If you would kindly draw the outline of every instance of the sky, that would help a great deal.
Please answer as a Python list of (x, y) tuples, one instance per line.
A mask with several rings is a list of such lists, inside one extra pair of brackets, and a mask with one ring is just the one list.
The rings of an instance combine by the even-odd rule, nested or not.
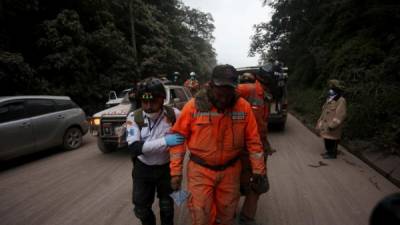
[(217, 54), (217, 60), (218, 64), (230, 64), (236, 67), (253, 66), (258, 65), (258, 56), (252, 57), (248, 57), (249, 50), (251, 41), (250, 38), (254, 33), (253, 25), (262, 22), (270, 22), (271, 10), (268, 6), (262, 7), (262, 0), (181, 0), (184, 4), (192, 8), (195, 8), (203, 12), (212, 14), (214, 21), (215, 29), (213, 33), (215, 40), (213, 44)]

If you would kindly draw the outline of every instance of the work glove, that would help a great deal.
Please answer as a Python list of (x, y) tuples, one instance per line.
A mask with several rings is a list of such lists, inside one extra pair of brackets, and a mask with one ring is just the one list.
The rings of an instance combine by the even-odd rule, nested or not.
[(182, 180), (182, 175), (174, 175), (176, 176), (172, 176), (171, 179), (171, 186), (172, 190), (176, 191), (180, 189)]
[(173, 133), (175, 134), (168, 134), (165, 136), (165, 140), (168, 147), (173, 146), (179, 145), (184, 143), (185, 139), (185, 137), (177, 133)]
[(266, 193), (269, 189), (269, 184), (268, 177), (265, 175), (257, 174), (253, 174), (253, 175), (250, 180), (250, 186), (253, 191), (257, 194), (261, 194)]

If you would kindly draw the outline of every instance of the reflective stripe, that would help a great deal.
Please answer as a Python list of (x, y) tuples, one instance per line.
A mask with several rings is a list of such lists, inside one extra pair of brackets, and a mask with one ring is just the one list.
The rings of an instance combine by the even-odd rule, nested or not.
[(262, 99), (250, 97), (247, 99), (252, 106), (262, 106), (264, 105), (264, 101)]
[(247, 114), (244, 112), (231, 112), (232, 121), (233, 120), (244, 120)]
[[(210, 116), (220, 116), (224, 115), (222, 113), (214, 112), (195, 112), (197, 113), (193, 113), (193, 117)], [(247, 114), (248, 113), (240, 111), (238, 112), (231, 112), (230, 114), (233, 120), (241, 120), (245, 119), (245, 118)]]
[(184, 158), (185, 154), (184, 152), (182, 153), (170, 153), (170, 159), (180, 159)]
[(193, 117), (209, 116), (220, 116), (223, 114), (216, 112), (195, 112), (194, 114), (193, 112)]
[(264, 157), (264, 152), (260, 152), (258, 153), (250, 153), (249, 157), (250, 155), (250, 157), (255, 159), (259, 159)]

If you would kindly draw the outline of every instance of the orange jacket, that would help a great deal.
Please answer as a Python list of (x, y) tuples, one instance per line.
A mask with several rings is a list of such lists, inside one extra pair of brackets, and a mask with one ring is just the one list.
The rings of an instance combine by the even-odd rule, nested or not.
[(270, 108), (269, 104), (265, 99), (265, 91), (260, 82), (258, 80), (254, 83), (238, 84), (237, 91), (239, 95), (247, 100), (250, 104), (252, 108), (254, 114), (256, 118), (258, 129), (262, 143), (265, 144), (267, 140), (267, 134), (268, 126), (267, 122), (269, 117), (269, 108)]
[[(216, 108), (213, 105), (208, 112), (201, 112), (196, 109), (195, 103), (196, 99), (192, 98), (184, 107), (181, 112), (180, 116), (171, 130), (185, 136), (187, 145), (190, 152), (201, 158), (210, 165), (223, 165), (233, 158), (238, 157), (241, 151), (246, 147), (250, 154), (250, 160), (254, 174), (265, 174), (266, 170), (262, 146), (257, 129), (256, 121), (250, 105), (245, 99), (239, 98), (230, 112), (218, 113)], [(171, 175), (182, 175), (183, 162), (186, 148), (184, 145), (178, 145), (170, 148), (170, 161)]]
[(199, 82), (196, 80), (189, 79), (185, 81), (184, 86), (190, 90), (193, 96), (198, 90), (199, 90), (200, 86)]

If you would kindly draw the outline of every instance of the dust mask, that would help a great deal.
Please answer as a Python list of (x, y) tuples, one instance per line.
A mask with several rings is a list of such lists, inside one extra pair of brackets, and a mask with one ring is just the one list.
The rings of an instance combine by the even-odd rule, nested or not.
[(154, 120), (160, 115), (160, 112), (148, 113), (144, 112), (144, 115), (149, 118), (149, 119)]

